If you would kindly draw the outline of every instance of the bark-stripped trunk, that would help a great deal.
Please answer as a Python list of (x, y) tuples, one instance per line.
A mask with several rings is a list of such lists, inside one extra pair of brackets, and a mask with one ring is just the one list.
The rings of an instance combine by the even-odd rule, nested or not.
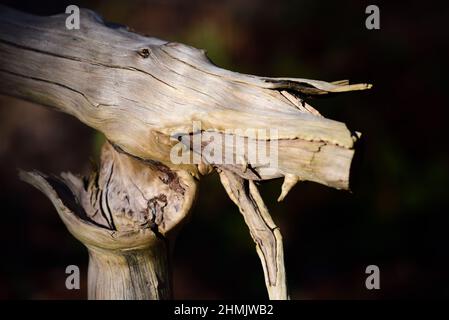
[(163, 166), (144, 163), (118, 151), (107, 142), (103, 148), (100, 167), (92, 172), (90, 177), (80, 178), (69, 173), (63, 173), (61, 177), (49, 176), (36, 172), (20, 172), (21, 178), (38, 188), (51, 200), (69, 231), (88, 248), (89, 254), (88, 283), (88, 299), (168, 299), (172, 297), (171, 289), (170, 252), (174, 239), (170, 234), (188, 214), (196, 195), (196, 184), (191, 176), (173, 172)]

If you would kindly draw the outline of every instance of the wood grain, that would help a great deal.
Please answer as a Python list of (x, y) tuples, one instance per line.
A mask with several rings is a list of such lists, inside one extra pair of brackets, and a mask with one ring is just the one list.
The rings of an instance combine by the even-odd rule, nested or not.
[[(280, 231), (273, 222), (253, 182), (284, 177), (280, 202), (298, 181), (312, 181), (339, 189), (349, 189), (349, 179), (355, 144), (361, 135), (348, 129), (344, 123), (325, 118), (309, 104), (310, 98), (349, 91), (370, 89), (370, 84), (351, 84), (346, 80), (330, 82), (298, 78), (273, 78), (248, 75), (223, 69), (213, 64), (202, 50), (183, 44), (140, 35), (121, 27), (112, 27), (91, 10), (81, 9), (81, 29), (68, 31), (65, 26), (66, 15), (43, 17), (30, 15), (0, 6), (0, 92), (49, 106), (74, 116), (87, 125), (104, 133), (110, 143), (105, 146), (99, 170), (84, 182), (72, 175), (65, 174), (57, 187), (46, 175), (34, 173), (23, 174), (23, 178), (39, 188), (52, 200), (70, 231), (89, 248), (91, 260), (89, 287), (89, 297), (94, 298), (168, 298), (169, 290), (160, 288), (153, 280), (160, 277), (165, 280), (168, 273), (164, 248), (156, 243), (177, 228), (192, 207), (197, 181), (203, 175), (217, 170), (229, 196), (239, 207), (252, 235), (263, 266), (269, 297), (273, 299), (287, 299), (288, 295)], [(199, 163), (174, 163), (169, 154), (182, 138), (192, 138), (205, 132), (215, 132), (223, 137), (242, 138), (246, 141), (271, 145), (275, 143), (278, 156), (277, 166), (269, 173), (264, 170), (266, 164), (256, 161), (248, 163), (248, 153), (244, 151), (242, 163), (214, 163), (201, 156)], [(259, 130), (277, 129), (276, 139), (265, 136), (252, 137), (238, 130), (248, 128)], [(58, 186), (72, 194), (64, 203), (57, 191)], [(196, 149), (189, 143), (183, 143), (186, 149), (201, 155), (205, 144)], [(132, 283), (136, 291), (122, 290), (122, 285)], [(195, 132), (195, 122), (201, 123), (201, 131)], [(129, 265), (138, 266), (139, 271), (127, 269)], [(136, 241), (145, 245), (134, 246)]]
[(177, 174), (160, 165), (150, 165), (119, 152), (107, 142), (103, 148), (100, 166), (87, 177), (81, 178), (69, 173), (63, 173), (60, 177), (50, 176), (37, 172), (20, 172), (21, 178), (43, 192), (52, 202), (70, 233), (87, 247), (89, 254), (88, 283), (88, 299), (168, 299), (172, 297), (171, 283), (170, 254), (174, 242), (173, 231), (179, 228), (189, 213), (196, 195), (196, 183), (190, 175)]

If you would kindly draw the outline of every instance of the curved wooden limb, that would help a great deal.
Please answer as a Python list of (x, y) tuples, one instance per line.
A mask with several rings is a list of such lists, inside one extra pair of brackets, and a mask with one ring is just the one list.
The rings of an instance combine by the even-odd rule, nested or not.
[[(368, 84), (349, 85), (348, 81), (328, 82), (299, 78), (273, 78), (248, 75), (223, 69), (210, 62), (204, 51), (182, 44), (139, 35), (122, 28), (112, 28), (92, 11), (83, 9), (80, 13), (81, 29), (69, 31), (65, 26), (66, 14), (45, 17), (29, 15), (0, 5), (0, 92), (47, 105), (74, 116), (87, 125), (100, 131), (112, 142), (128, 153), (140, 158), (156, 160), (171, 168), (182, 169), (198, 175), (198, 163), (173, 163), (170, 153), (177, 140), (171, 139), (175, 135), (191, 135), (196, 133), (193, 122), (201, 122), (201, 130), (225, 135), (229, 132), (251, 140), (251, 134), (243, 130), (249, 128), (263, 131), (276, 130), (276, 138), (267, 134), (260, 142), (276, 140), (279, 144), (279, 162), (273, 173), (267, 174), (258, 168), (264, 164), (257, 161), (251, 165), (263, 181), (288, 175), (340, 189), (348, 189), (350, 167), (358, 135), (349, 130), (344, 123), (325, 118), (308, 103), (310, 97), (371, 88)], [(238, 173), (245, 178), (245, 172)]]
[(285, 300), (289, 299), (284, 262), (282, 238), (279, 228), (274, 223), (264, 203), (254, 182), (250, 180), (245, 180), (238, 175), (228, 170), (224, 170), (220, 172), (220, 178), (223, 185), (230, 198), (239, 208), (249, 229), (251, 235), (256, 244), (256, 249), (262, 264), (264, 272), (266, 286), (268, 291), (269, 298), (273, 300)]

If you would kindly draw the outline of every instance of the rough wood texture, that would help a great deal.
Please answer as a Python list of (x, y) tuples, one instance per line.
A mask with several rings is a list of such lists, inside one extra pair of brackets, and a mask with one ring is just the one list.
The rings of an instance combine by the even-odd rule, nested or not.
[[(358, 133), (354, 134), (343, 123), (327, 119), (305, 101), (311, 97), (354, 90), (370, 89), (369, 84), (350, 84), (346, 81), (329, 82), (297, 78), (270, 78), (242, 74), (217, 67), (208, 60), (204, 51), (183, 44), (166, 41), (129, 32), (125, 27), (111, 27), (92, 11), (81, 10), (81, 30), (66, 30), (65, 25), (66, 15), (39, 17), (22, 13), (0, 6), (0, 93), (12, 95), (50, 106), (74, 116), (84, 123), (104, 133), (117, 150), (168, 175), (182, 177), (187, 188), (194, 189), (195, 180), (186, 178), (217, 170), (228, 194), (239, 207), (254, 239), (263, 265), (270, 298), (283, 299), (288, 298), (283, 258), (281, 235), (271, 219), (253, 181), (284, 177), (280, 201), (298, 181), (309, 180), (340, 189), (348, 189), (350, 168)], [(251, 139), (268, 144), (276, 143), (278, 154), (278, 164), (271, 172), (264, 171), (266, 164), (255, 161), (248, 163), (248, 154), (244, 154), (239, 164), (226, 164), (214, 163), (201, 158), (201, 163), (175, 164), (170, 160), (170, 152), (181, 138), (186, 148), (197, 154), (206, 146), (195, 149), (188, 140), (203, 132), (214, 132), (225, 137)], [(124, 205), (123, 198), (117, 192), (126, 186), (115, 180), (118, 188), (110, 191), (116, 195), (109, 197), (112, 210), (125, 209), (114, 216), (99, 214), (106, 203), (96, 197), (97, 183), (111, 182), (103, 172), (120, 170), (115, 157), (111, 164), (102, 163), (98, 179), (91, 179), (86, 190), (77, 195), (88, 219), (107, 228), (124, 228), (113, 232), (133, 230), (137, 224), (149, 221), (147, 216), (140, 214), (133, 206), (149, 206), (146, 198), (133, 191), (129, 196), (133, 204)], [(166, 184), (160, 187), (171, 190), (171, 198), (159, 197), (152, 182), (137, 180), (143, 184), (138, 188), (151, 189), (154, 207), (176, 208), (179, 201), (191, 206), (187, 198)], [(158, 215), (151, 217), (161, 233), (177, 225), (182, 217), (173, 213), (166, 215), (160, 225)], [(232, 130), (247, 128), (266, 130), (275, 128), (278, 135), (276, 139), (259, 136), (255, 138)], [(64, 180), (78, 191), (82, 189), (79, 181), (67, 175)], [(35, 184), (46, 190), (44, 179), (34, 175)], [(201, 122), (201, 131), (195, 131), (194, 122)], [(121, 257), (115, 261), (119, 266), (125, 260)], [(116, 177), (126, 177), (127, 172), (123, 171)], [(91, 250), (91, 257), (101, 256), (95, 252)], [(55, 194), (47, 191), (47, 196), (55, 198)], [(133, 211), (131, 220), (125, 213)], [(177, 183), (172, 181), (173, 188), (177, 188)], [(70, 230), (77, 236), (74, 227)]]
[(47, 176), (37, 172), (21, 172), (21, 178), (38, 188), (51, 200), (69, 231), (88, 248), (89, 254), (88, 285), (88, 299), (171, 299), (171, 284), (169, 262), (169, 248), (173, 243), (172, 232), (188, 214), (196, 194), (196, 184), (191, 176), (168, 171), (166, 167), (147, 164), (115, 150), (109, 143), (103, 147), (100, 169), (93, 171), (90, 177), (80, 178), (69, 173), (63, 173), (61, 177)]
[(252, 237), (256, 244), (256, 249), (261, 261), (264, 272), (266, 285), (270, 299), (285, 300), (289, 298), (287, 287), (285, 268), (284, 263), (282, 237), (278, 228), (274, 223), (262, 199), (256, 186), (253, 181), (244, 179), (232, 172), (228, 171), (220, 171), (220, 177), (221, 181), (231, 199), (239, 208), (250, 231)]
[[(344, 91), (367, 89), (367, 84), (350, 85), (345, 82), (329, 83), (315, 80), (260, 77), (242, 74), (222, 69), (212, 64), (203, 51), (183, 44), (165, 41), (132, 33), (123, 28), (111, 29), (93, 11), (81, 10), (81, 30), (66, 30), (65, 25), (66, 14), (49, 17), (31, 16), (2, 7), (0, 14), (0, 75), (2, 92), (51, 106), (75, 116), (86, 124), (103, 132), (109, 139), (128, 153), (141, 158), (159, 161), (172, 168), (169, 156), (170, 150), (175, 143), (170, 137), (175, 134), (191, 134), (193, 120), (201, 121), (202, 129), (222, 132), (232, 128), (279, 129), (279, 140), (287, 141), (279, 155), (279, 168), (273, 175), (261, 177), (265, 179), (293, 174), (303, 180), (310, 180), (343, 189), (348, 187), (349, 170), (355, 138), (343, 123), (321, 117), (304, 101), (304, 97)], [(197, 175), (197, 165), (184, 165), (185, 169)], [(252, 165), (257, 172), (257, 163)]]

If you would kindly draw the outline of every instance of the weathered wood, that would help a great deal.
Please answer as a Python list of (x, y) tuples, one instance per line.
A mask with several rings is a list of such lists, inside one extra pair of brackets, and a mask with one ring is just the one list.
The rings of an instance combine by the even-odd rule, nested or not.
[(278, 227), (274, 223), (264, 203), (254, 182), (250, 180), (248, 181), (229, 171), (220, 171), (220, 177), (221, 181), (231, 199), (239, 208), (250, 231), (252, 237), (256, 244), (256, 248), (263, 267), (266, 285), (270, 299), (285, 300), (289, 298), (287, 286), (284, 262), (282, 237)]
[(103, 148), (100, 168), (93, 171), (90, 177), (81, 179), (69, 173), (65, 173), (60, 177), (49, 176), (36, 172), (21, 172), (21, 178), (38, 188), (51, 200), (69, 231), (88, 248), (89, 254), (88, 283), (88, 299), (171, 299), (171, 277), (169, 265), (169, 247), (173, 245), (172, 231), (185, 219), (191, 208), (196, 194), (196, 184), (190, 175), (179, 174), (159, 165), (149, 165), (117, 151), (107, 143)]
[[(346, 81), (329, 82), (297, 78), (272, 78), (247, 75), (222, 69), (211, 63), (203, 51), (186, 45), (135, 34), (122, 27), (112, 29), (93, 11), (81, 10), (81, 29), (68, 31), (65, 27), (65, 15), (46, 17), (33, 16), (0, 6), (0, 92), (47, 105), (74, 116), (87, 125), (104, 133), (115, 149), (152, 169), (173, 176), (182, 177), (187, 189), (195, 190), (194, 178), (217, 169), (228, 194), (239, 207), (254, 239), (263, 265), (270, 298), (283, 299), (288, 298), (280, 231), (274, 225), (253, 181), (284, 177), (280, 201), (297, 182), (307, 180), (340, 189), (348, 189), (350, 169), (358, 134), (353, 134), (344, 123), (327, 119), (305, 101), (310, 97), (371, 88), (369, 84), (350, 84)], [(277, 166), (266, 172), (266, 163), (249, 160), (248, 150), (242, 155), (232, 154), (236, 158), (242, 156), (239, 163), (214, 163), (200, 156), (200, 163), (174, 163), (169, 155), (181, 140), (187, 150), (199, 155), (207, 145), (194, 146), (190, 140), (205, 132), (213, 132), (223, 137), (242, 138), (248, 143), (276, 144), (278, 159)], [(138, 211), (132, 210), (131, 225), (116, 222), (130, 221), (120, 216), (96, 215), (95, 211), (102, 208), (101, 201), (93, 203), (91, 197), (96, 189), (95, 179), (91, 179), (88, 189), (75, 195), (89, 218), (110, 229), (117, 227), (134, 230), (136, 221), (148, 221)], [(30, 175), (28, 180), (42, 189), (55, 204), (56, 196), (44, 175)], [(277, 129), (277, 138), (266, 136), (254, 137), (236, 130), (249, 128), (260, 130)], [(182, 220), (181, 216), (166, 214), (163, 223), (174, 227)], [(180, 198), (166, 198), (167, 209), (177, 207), (176, 200), (192, 205), (184, 195)], [(138, 180), (138, 173), (133, 173), (141, 188), (155, 190), (154, 181)], [(110, 199), (117, 209), (125, 206), (118, 194)], [(67, 176), (64, 182), (74, 184), (78, 193), (82, 186), (72, 177)], [(118, 190), (129, 190), (118, 182), (127, 172), (122, 170), (117, 176)], [(104, 256), (97, 250), (90, 250), (92, 259)], [(124, 257), (114, 257), (116, 265), (123, 265)], [(195, 122), (201, 123), (201, 130), (195, 130)], [(133, 200), (138, 202), (139, 194), (132, 194)], [(76, 227), (68, 228), (77, 237)], [(166, 297), (163, 292), (150, 297)], [(101, 171), (107, 168), (106, 162), (102, 162)], [(151, 169), (139, 168), (139, 174)], [(98, 268), (105, 268), (106, 264), (97, 263)], [(158, 224), (159, 232), (163, 233), (164, 227)], [(105, 235), (97, 241), (107, 241)]]
[[(93, 11), (81, 10), (81, 30), (66, 30), (65, 15), (46, 17), (31, 16), (1, 6), (0, 13), (0, 75), (2, 92), (51, 106), (75, 116), (88, 125), (104, 133), (108, 139), (128, 153), (141, 158), (159, 161), (171, 167), (170, 150), (176, 142), (169, 138), (173, 135), (192, 133), (192, 121), (201, 121), (202, 129), (223, 132), (227, 129), (242, 128), (268, 129), (275, 128), (279, 131), (279, 139), (285, 143), (285, 150), (279, 153), (279, 169), (270, 176), (261, 175), (263, 179), (293, 175), (302, 180), (310, 180), (343, 189), (348, 187), (349, 170), (355, 138), (343, 123), (327, 119), (307, 111), (313, 109), (305, 103), (302, 97), (369, 88), (366, 84), (348, 85), (345, 81), (334, 84), (316, 80), (257, 77), (224, 70), (212, 64), (202, 51), (186, 45), (138, 35), (122, 28), (110, 29)], [(193, 174), (198, 175), (197, 164), (180, 166)], [(257, 164), (252, 164), (257, 172)]]

